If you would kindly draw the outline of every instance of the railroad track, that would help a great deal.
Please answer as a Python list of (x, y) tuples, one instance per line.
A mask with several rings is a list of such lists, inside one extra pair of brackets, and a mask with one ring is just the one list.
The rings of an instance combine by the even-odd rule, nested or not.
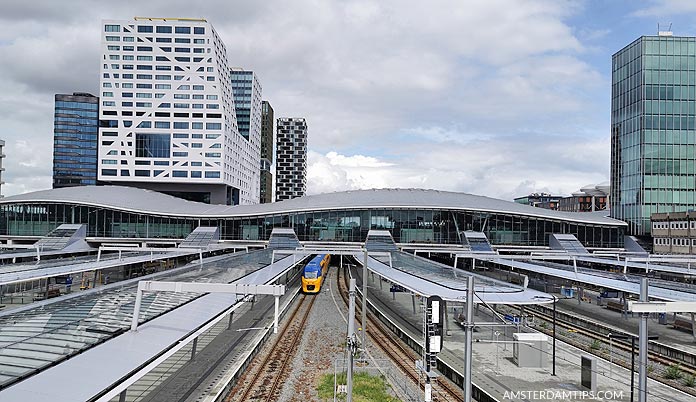
[(280, 386), (286, 375), (288, 367), (297, 350), (316, 297), (302, 295), (299, 303), (277, 335), (271, 349), (254, 371), (247, 374), (249, 381), (241, 382), (232, 390), (224, 402), (261, 401), (274, 401), (278, 399), (282, 390)]
[[(655, 370), (653, 365), (653, 370), (648, 374), (650, 378), (670, 386), (675, 387), (685, 392), (696, 396), (696, 390), (690, 387), (685, 387), (680, 383), (672, 380), (668, 380), (660, 375), (668, 367), (674, 365), (679, 365), (683, 374), (696, 376), (696, 368), (685, 364), (683, 361), (678, 360), (650, 351), (648, 353), (649, 363), (657, 364), (665, 369), (661, 370)], [(556, 334), (559, 338), (563, 337), (563, 341), (591, 353), (607, 358), (606, 353), (602, 353), (601, 348), (593, 348), (589, 345), (567, 336), (567, 333), (575, 333), (580, 334), (594, 341), (598, 341), (604, 345), (610, 345), (607, 336), (588, 330), (577, 325), (560, 320), (557, 317), (556, 326), (566, 330), (559, 332), (557, 328)], [(628, 358), (624, 359), (619, 356), (614, 356), (613, 362), (631, 370), (631, 343), (626, 341), (616, 339), (612, 341), (612, 348), (620, 350), (627, 354)], [(552, 324), (553, 320), (553, 316), (541, 311), (530, 309), (525, 309), (524, 313), (529, 314), (546, 322)], [(544, 327), (536, 325), (536, 329), (549, 335), (553, 334), (551, 325)], [(636, 354), (638, 354), (638, 343), (636, 339)], [(636, 372), (638, 363), (636, 355)]]
[[(380, 321), (368, 310), (367, 318), (370, 323), (370, 329), (367, 333), (375, 345), (379, 346), (382, 351), (391, 359), (404, 374), (422, 389), (424, 385), (415, 367), (415, 360), (421, 358), (413, 350), (408, 347), (390, 331), (384, 328)], [(438, 382), (435, 388), (437, 401), (464, 401), (462, 391), (443, 377), (443, 380)], [(347, 270), (343, 269), (343, 275), (337, 275), (337, 279), (339, 292), (346, 306), (348, 306), (348, 290), (346, 282)], [(360, 298), (356, 298), (356, 316), (362, 307)]]

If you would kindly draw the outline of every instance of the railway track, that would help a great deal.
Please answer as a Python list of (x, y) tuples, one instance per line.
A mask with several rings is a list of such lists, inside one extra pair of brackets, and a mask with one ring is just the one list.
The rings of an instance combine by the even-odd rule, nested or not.
[[(367, 333), (375, 345), (381, 349), (413, 383), (424, 389), (424, 384), (414, 364), (415, 360), (421, 358), (413, 350), (408, 347), (390, 331), (384, 328), (380, 321), (368, 310), (367, 318), (370, 323), (370, 329)], [(434, 400), (439, 401), (464, 401), (463, 395), (462, 391), (447, 380), (443, 378), (434, 388)], [(337, 279), (339, 292), (346, 306), (348, 306), (347, 270), (343, 269), (343, 275), (337, 275)], [(360, 298), (356, 298), (356, 316), (362, 307)]]
[(241, 382), (235, 386), (224, 402), (261, 401), (277, 401), (282, 390), (280, 386), (286, 375), (288, 367), (293, 358), (301, 340), (309, 316), (316, 297), (302, 295), (298, 304), (277, 335), (272, 347), (263, 360), (254, 370), (249, 372), (247, 376), (250, 380)]
[[(591, 353), (607, 359), (612, 358), (602, 351), (602, 347), (591, 347), (592, 343), (598, 342), (602, 345), (609, 345), (609, 341), (606, 335), (588, 330), (578, 325), (560, 320), (557, 316), (556, 323), (557, 328), (556, 335), (565, 342)], [(696, 367), (684, 364), (684, 362), (650, 351), (648, 353), (649, 364), (653, 364), (648, 374), (650, 378), (681, 390), (696, 397), (696, 390), (691, 387), (687, 387), (679, 382), (666, 379), (662, 375), (668, 366), (679, 365), (683, 374), (696, 376)], [(612, 361), (626, 368), (631, 369), (631, 343), (623, 340), (614, 339), (611, 344), (614, 354)], [(549, 324), (553, 323), (553, 315), (534, 309), (525, 309), (523, 313), (531, 315)], [(579, 334), (593, 340), (591, 344), (584, 343), (574, 337), (569, 337), (568, 334)], [(553, 334), (551, 325), (542, 326), (536, 324), (536, 329), (549, 335)], [(636, 372), (638, 361), (638, 343), (636, 339)], [(623, 351), (623, 356), (619, 355), (616, 350)], [(558, 331), (559, 327), (566, 330)]]

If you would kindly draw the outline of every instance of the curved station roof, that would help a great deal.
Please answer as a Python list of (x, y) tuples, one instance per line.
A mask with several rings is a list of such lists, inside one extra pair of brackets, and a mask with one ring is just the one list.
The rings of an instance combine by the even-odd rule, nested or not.
[(371, 208), (407, 208), (464, 210), (506, 214), (512, 214), (601, 225), (626, 226), (624, 222), (594, 213), (564, 212), (543, 209), (504, 200), (464, 193), (419, 189), (387, 189), (357, 190), (306, 196), (276, 203), (234, 206), (205, 204), (185, 200), (153, 191), (130, 187), (114, 186), (83, 186), (39, 191), (2, 198), (0, 204), (49, 202), (87, 205), (117, 209), (130, 212), (171, 216), (211, 218), (237, 217), (323, 210)]

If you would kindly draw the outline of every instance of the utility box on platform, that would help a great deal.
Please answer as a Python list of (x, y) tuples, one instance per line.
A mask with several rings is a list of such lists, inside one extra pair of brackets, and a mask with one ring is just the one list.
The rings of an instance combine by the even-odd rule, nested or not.
[(546, 367), (548, 358), (548, 336), (538, 333), (513, 333), (513, 358), (518, 367), (541, 368)]

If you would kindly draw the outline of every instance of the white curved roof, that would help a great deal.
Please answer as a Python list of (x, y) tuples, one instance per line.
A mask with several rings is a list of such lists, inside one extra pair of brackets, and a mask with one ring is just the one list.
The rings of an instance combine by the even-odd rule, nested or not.
[(45, 190), (7, 197), (0, 200), (0, 204), (10, 204), (20, 202), (50, 202), (80, 204), (148, 214), (184, 217), (209, 218), (255, 216), (308, 211), (346, 209), (377, 208), (409, 208), (467, 210), (511, 214), (603, 225), (624, 226), (624, 222), (595, 214), (571, 212), (561, 212), (539, 208), (508, 201), (470, 194), (424, 189), (386, 189), (356, 190), (307, 196), (290, 200), (268, 204), (242, 205), (234, 206), (205, 204), (185, 200), (153, 191), (130, 187), (114, 186), (81, 186), (65, 188)]

